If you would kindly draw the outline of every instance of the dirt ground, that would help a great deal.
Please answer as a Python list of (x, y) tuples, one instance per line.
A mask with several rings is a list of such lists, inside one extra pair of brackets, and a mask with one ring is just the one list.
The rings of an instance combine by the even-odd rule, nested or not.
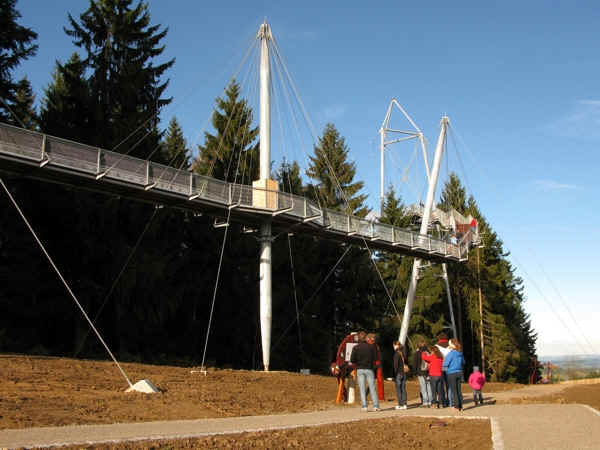
[[(158, 366), (129, 363), (121, 365), (133, 383), (146, 377), (160, 389), (161, 394), (124, 393), (127, 383), (113, 362), (17, 355), (0, 355), (0, 429), (79, 424), (99, 424), (161, 420), (194, 419), (286, 413), (341, 408), (358, 408), (360, 405), (335, 405), (336, 380), (332, 377), (281, 372), (268, 372), (210, 369), (206, 374), (189, 367)], [(138, 442), (109, 448), (326, 448), (337, 444), (344, 448), (386, 448), (397, 445), (415, 448), (492, 448), (489, 421), (420, 419), (400, 417), (300, 429), (222, 436), (172, 442)], [(561, 393), (544, 398), (528, 399), (522, 402), (585, 403), (600, 408), (600, 385), (577, 385), (566, 389)], [(487, 383), (484, 390), (485, 394), (516, 389), (519, 385), (499, 383)], [(418, 387), (415, 380), (407, 384), (409, 403), (418, 402)], [(393, 382), (385, 381), (385, 400), (395, 401)], [(465, 384), (463, 393), (470, 396), (470, 391)]]
[(562, 392), (556, 394), (524, 399), (512, 399), (508, 402), (514, 404), (545, 403), (559, 403), (563, 404), (568, 403), (576, 403), (589, 405), (597, 410), (600, 410), (600, 384), (583, 384), (566, 387)]

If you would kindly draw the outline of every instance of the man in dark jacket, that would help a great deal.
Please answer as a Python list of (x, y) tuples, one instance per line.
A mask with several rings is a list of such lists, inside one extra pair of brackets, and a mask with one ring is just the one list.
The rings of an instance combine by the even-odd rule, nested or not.
[(422, 338), (418, 343), (418, 348), (413, 357), (413, 364), (414, 372), (419, 382), (421, 396), (422, 402), (422, 406), (427, 407), (431, 407), (432, 399), (432, 395), (431, 386), (429, 378), (429, 374), (428, 363), (421, 358), (421, 353), (428, 350), (425, 342)]
[(357, 367), (357, 375), (361, 399), (361, 407), (362, 411), (367, 411), (366, 383), (368, 382), (370, 394), (374, 407), (374, 411), (379, 411), (380, 407), (375, 384), (375, 379), (373, 370), (377, 357), (375, 346), (366, 342), (366, 332), (360, 331), (358, 335), (358, 344), (352, 350), (350, 361)]

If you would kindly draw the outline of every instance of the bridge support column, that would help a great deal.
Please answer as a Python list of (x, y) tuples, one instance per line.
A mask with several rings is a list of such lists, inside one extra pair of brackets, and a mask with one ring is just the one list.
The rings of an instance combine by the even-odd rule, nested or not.
[(260, 278), (260, 309), (261, 337), (263, 360), (264, 370), (268, 372), (270, 361), (271, 327), (272, 323), (272, 248), (271, 225), (270, 221), (261, 225), (260, 236), (260, 262), (259, 266)]
[[(441, 122), (441, 129), (436, 148), (432, 170), (430, 177), (427, 195), (420, 231), (420, 235), (417, 239), (416, 245), (421, 246), (425, 245), (424, 238), (427, 234), (435, 193), (437, 181), (439, 174), (445, 138), (449, 119), (444, 116)], [(417, 284), (419, 267), (421, 262), (417, 257), (414, 262), (413, 269), (406, 301), (399, 338), (400, 343), (404, 346), (407, 337), (410, 320), (415, 297)]]
[[(260, 41), (260, 121), (259, 125), (260, 151), (260, 179), (254, 183), (255, 188), (259, 186), (263, 189), (259, 196), (264, 198), (264, 207), (269, 208), (270, 192), (278, 183), (270, 178), (271, 158), (270, 145), (271, 141), (270, 124), (270, 62), (268, 41), (272, 39), (271, 29), (266, 21), (260, 27), (256, 38)], [(271, 328), (272, 318), (272, 251), (271, 223), (269, 219), (261, 225), (261, 235), (260, 240), (261, 244), (259, 270), (260, 278), (260, 310), (262, 349), (264, 370), (268, 372), (270, 363)], [(253, 189), (253, 198), (257, 193), (256, 189)]]

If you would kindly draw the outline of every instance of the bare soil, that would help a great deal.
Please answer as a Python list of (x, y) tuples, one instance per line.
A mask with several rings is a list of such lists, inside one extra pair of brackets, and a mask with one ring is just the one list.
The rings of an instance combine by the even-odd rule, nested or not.
[(563, 391), (555, 394), (528, 398), (513, 398), (508, 403), (517, 404), (542, 403), (561, 403), (559, 404), (571, 403), (586, 404), (600, 411), (600, 383), (596, 384), (583, 384), (570, 386), (566, 387)]
[[(311, 411), (338, 408), (358, 408), (360, 405), (335, 405), (336, 379), (332, 377), (284, 372), (269, 372), (211, 369), (205, 374), (194, 368), (126, 363), (121, 365), (132, 382), (148, 378), (161, 390), (160, 394), (123, 393), (128, 384), (113, 362), (19, 355), (0, 355), (0, 429), (79, 424), (102, 424), (164, 420), (216, 418)], [(394, 447), (423, 448), (491, 448), (490, 426), (488, 420), (434, 419), (399, 417), (366, 420), (358, 422), (297, 429), (210, 437), (199, 439), (111, 444), (111, 448), (330, 448), (335, 445), (341, 448), (387, 448)], [(522, 402), (579, 402), (600, 408), (600, 385), (576, 385), (547, 398), (526, 399)], [(487, 383), (483, 395), (517, 389), (520, 385), (504, 383)], [(409, 403), (418, 403), (418, 385), (415, 380), (407, 383)], [(386, 400), (395, 402), (395, 390), (391, 381), (385, 381)], [(470, 389), (463, 385), (465, 396), (470, 395)], [(109, 448), (103, 445), (92, 448)]]
[[(193, 368), (125, 363), (121, 365), (133, 383), (142, 379), (148, 379), (160, 390), (162, 394), (123, 393), (129, 385), (113, 362), (48, 357), (13, 355), (0, 355), (0, 429), (81, 424), (101, 424), (163, 420), (215, 418), (311, 411), (335, 408), (356, 408), (360, 405), (335, 405), (336, 381), (334, 377), (283, 372), (269, 372), (209, 369), (206, 375)], [(514, 384), (488, 383), (485, 390), (486, 394), (516, 388)], [(409, 402), (418, 401), (418, 383), (410, 380), (407, 384)], [(395, 390), (392, 381), (385, 381), (385, 400), (395, 401)], [(465, 393), (470, 392), (467, 385)]]

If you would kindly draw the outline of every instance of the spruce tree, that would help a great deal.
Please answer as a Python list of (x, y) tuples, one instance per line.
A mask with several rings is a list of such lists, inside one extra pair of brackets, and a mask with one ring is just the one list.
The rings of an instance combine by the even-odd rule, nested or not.
[(73, 53), (67, 62), (63, 64), (57, 61), (55, 70), (52, 75), (52, 80), (45, 89), (40, 112), (40, 126), (43, 132), (56, 136), (84, 143), (93, 142), (92, 136), (95, 130), (90, 129), (93, 127), (91, 97), (89, 90), (89, 86), (85, 77), (86, 66), (77, 53)]
[(349, 150), (345, 143), (345, 139), (340, 134), (333, 124), (329, 123), (324, 128), (323, 135), (318, 139), (318, 143), (314, 148), (314, 156), (310, 156), (310, 164), (306, 174), (317, 183), (315, 187), (317, 200), (325, 207), (341, 211), (364, 218), (370, 210), (364, 203), (368, 196), (359, 193), (365, 184), (361, 181), (354, 181), (356, 170), (355, 162), (348, 162), (348, 154)]
[(259, 145), (256, 141), (259, 131), (257, 127), (252, 127), (253, 114), (245, 99), (240, 98), (240, 86), (233, 80), (226, 89), (224, 98), (220, 97), (216, 99), (216, 107), (213, 113), (212, 122), (216, 135), (205, 131), (205, 141), (203, 145), (198, 146), (199, 154), (194, 163), (195, 169), (198, 173), (231, 182), (250, 184), (258, 178), (259, 168)]
[(176, 118), (174, 116), (170, 121), (163, 143), (163, 148), (164, 158), (170, 166), (180, 169), (186, 169), (190, 167), (190, 156), (184, 136), (183, 132)]
[(155, 65), (156, 59), (161, 56), (165, 47), (161, 43), (167, 34), (168, 28), (160, 30), (160, 25), (151, 25), (147, 2), (140, 2), (132, 6), (132, 0), (90, 0), (88, 9), (76, 19), (68, 15), (70, 28), (65, 28), (65, 32), (72, 37), (75, 45), (84, 51), (84, 64), (90, 72), (89, 85), (91, 104), (91, 122), (95, 128), (89, 143), (125, 153), (135, 146), (130, 152), (131, 156), (147, 157), (159, 144), (160, 135), (158, 131), (159, 111), (172, 100), (162, 97), (169, 80), (162, 82), (161, 77), (174, 64), (174, 59)]
[(37, 130), (39, 120), (34, 106), (35, 98), (30, 83), (27, 78), (24, 78), (18, 82), (16, 92), (14, 104), (12, 109), (18, 118), (18, 124), (29, 130)]
[(37, 38), (37, 33), (17, 23), (21, 15), (16, 8), (16, 0), (0, 0), (0, 100), (0, 120), (7, 121), (19, 126), (19, 120), (15, 118), (9, 110), (13, 108), (17, 99), (17, 93), (20, 83), (13, 80), (12, 73), (23, 61), (35, 55), (38, 48), (37, 44), (33, 44)]

